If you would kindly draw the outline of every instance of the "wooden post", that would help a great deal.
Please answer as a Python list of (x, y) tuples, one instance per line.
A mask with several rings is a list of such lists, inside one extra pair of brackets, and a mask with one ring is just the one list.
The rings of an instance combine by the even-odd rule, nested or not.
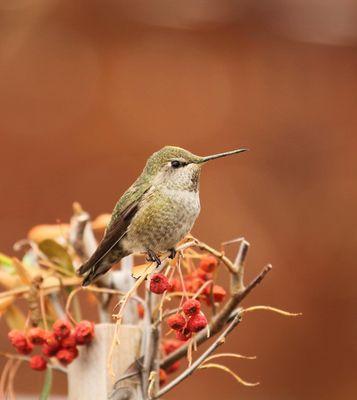
[[(119, 326), (118, 333), (120, 344), (116, 346), (113, 353), (112, 362), (113, 371), (115, 375), (114, 379), (110, 376), (108, 368), (108, 362), (109, 354), (113, 339), (116, 325), (107, 323), (102, 323), (95, 326), (95, 339), (90, 346), (80, 346), (80, 353), (77, 359), (68, 367), (68, 400), (107, 400), (112, 393), (113, 389), (113, 384), (140, 355), (141, 333), (141, 327), (132, 325), (123, 325)], [(141, 398), (140, 379), (137, 377), (120, 382), (116, 387), (126, 388), (109, 398), (112, 400), (127, 399), (125, 400), (136, 400)]]

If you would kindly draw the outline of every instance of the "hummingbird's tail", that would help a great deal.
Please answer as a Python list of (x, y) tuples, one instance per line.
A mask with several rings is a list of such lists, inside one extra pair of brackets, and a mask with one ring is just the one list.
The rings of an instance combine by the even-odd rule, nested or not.
[(111, 269), (112, 265), (120, 261), (126, 254), (123, 254), (122, 251), (116, 249), (113, 250), (100, 260), (96, 261), (93, 256), (79, 268), (78, 273), (80, 275), (84, 275), (84, 280), (83, 278), (82, 286), (87, 286), (97, 280), (101, 276), (108, 272)]
[(106, 264), (102, 263), (99, 265), (92, 266), (87, 262), (81, 266), (78, 272), (81, 275), (85, 275), (84, 280), (83, 278), (82, 286), (87, 286), (89, 285), (96, 280), (101, 276), (107, 272), (111, 267), (111, 264), (106, 263)]

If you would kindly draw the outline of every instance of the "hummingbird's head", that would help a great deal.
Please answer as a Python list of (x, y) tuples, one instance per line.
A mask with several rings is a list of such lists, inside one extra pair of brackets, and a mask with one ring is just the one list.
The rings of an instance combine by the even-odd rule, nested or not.
[(239, 153), (248, 150), (244, 148), (204, 157), (198, 156), (184, 149), (173, 146), (165, 146), (165, 147), (154, 153), (148, 160), (144, 170), (144, 174), (151, 176), (154, 180), (156, 184), (163, 184), (169, 188), (180, 190), (197, 190), (198, 188), (200, 173), (202, 165), (211, 160)]

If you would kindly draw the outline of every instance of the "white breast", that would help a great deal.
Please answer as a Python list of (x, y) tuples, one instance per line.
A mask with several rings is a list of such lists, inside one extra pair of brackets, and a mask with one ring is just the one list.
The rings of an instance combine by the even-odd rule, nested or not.
[(176, 202), (185, 209), (188, 214), (194, 218), (199, 214), (200, 210), (200, 202), (199, 195), (197, 191), (180, 190), (174, 189), (168, 189), (166, 188), (162, 190), (164, 194), (169, 197)]

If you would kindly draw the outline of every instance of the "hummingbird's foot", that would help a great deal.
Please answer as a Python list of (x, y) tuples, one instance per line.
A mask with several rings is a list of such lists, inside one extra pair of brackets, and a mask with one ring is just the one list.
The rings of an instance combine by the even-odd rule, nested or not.
[(174, 259), (176, 255), (176, 253), (177, 253), (175, 248), (170, 248), (172, 249), (169, 249), (170, 254), (169, 257), (170, 259)]
[(152, 262), (156, 262), (158, 267), (160, 264), (161, 266), (161, 261), (159, 257), (157, 256), (155, 252), (149, 249), (147, 250), (148, 258), (147, 256), (147, 261)]

